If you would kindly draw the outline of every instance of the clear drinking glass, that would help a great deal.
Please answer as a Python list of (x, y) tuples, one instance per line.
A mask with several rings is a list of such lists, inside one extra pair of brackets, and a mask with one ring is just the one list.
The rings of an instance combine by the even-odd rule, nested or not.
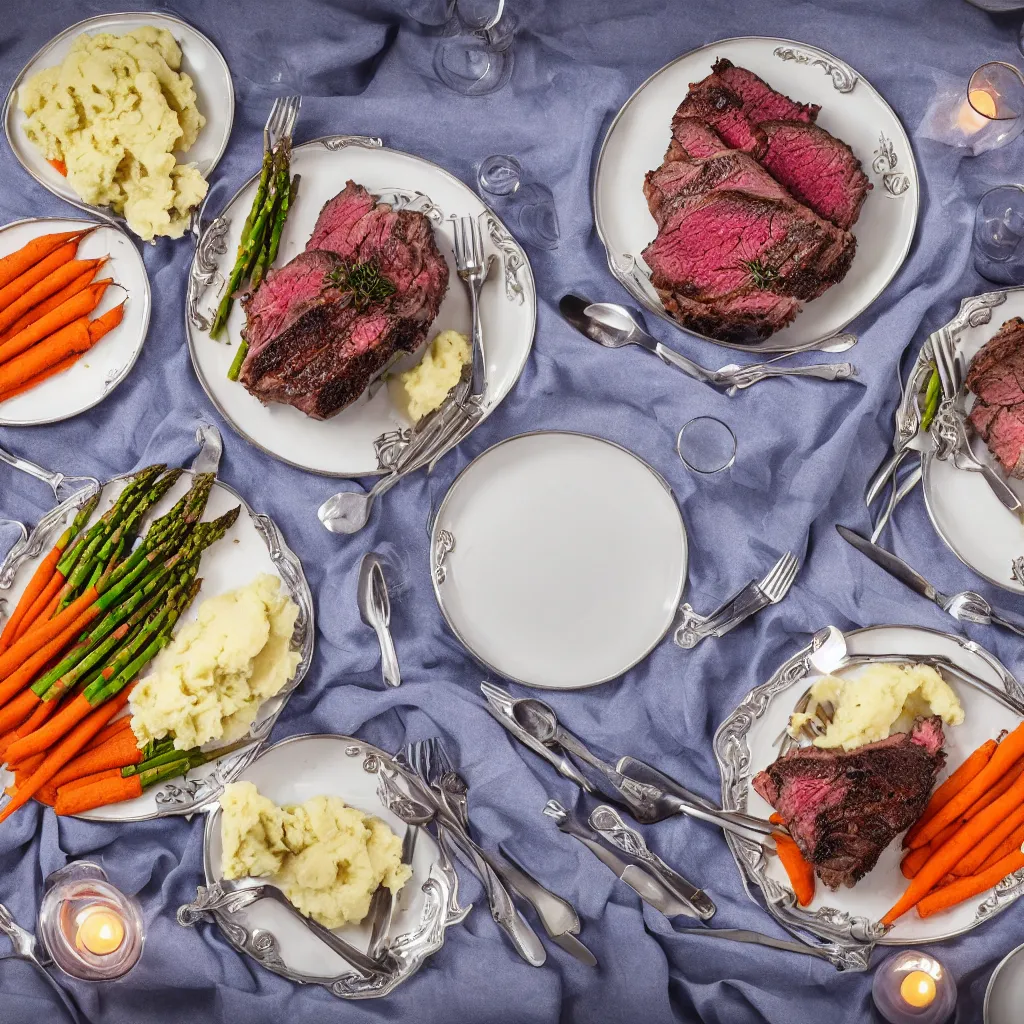
[(976, 211), (973, 241), (975, 270), (987, 280), (1002, 284), (1015, 285), (1024, 283), (1024, 187), (1017, 185), (1003, 185), (991, 189), (982, 196)]
[(1024, 131), (1024, 78), (1018, 68), (1005, 62), (996, 61), (984, 64), (973, 73), (968, 85), (966, 101), (962, 106), (957, 119), (958, 127), (962, 130), (975, 154), (1006, 145)]
[(522, 166), (515, 157), (508, 155), (492, 155), (483, 160), (477, 172), (478, 187), (488, 203), (518, 238), (526, 244), (549, 250), (557, 247), (560, 233), (553, 194), (545, 185), (523, 181)]
[(506, 8), (505, 0), (455, 0), (449, 7), (449, 16), (434, 55), (434, 69), (438, 77), (446, 86), (465, 96), (481, 96), (494, 92), (507, 84), (513, 70), (515, 21)]
[(677, 443), (677, 452), (685, 467), (693, 472), (704, 475), (711, 475), (730, 468), (735, 462), (737, 450), (737, 439), (731, 428), (722, 421), (710, 416), (699, 416), (685, 423), (678, 434)]

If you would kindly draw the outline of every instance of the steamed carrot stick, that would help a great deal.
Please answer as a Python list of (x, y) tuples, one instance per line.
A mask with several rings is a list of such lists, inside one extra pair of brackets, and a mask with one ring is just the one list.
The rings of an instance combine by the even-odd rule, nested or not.
[[(59, 247), (42, 260), (0, 289), (0, 309), (6, 310), (15, 303), (19, 302), (39, 284), (74, 260), (78, 244), (77, 238)], [(26, 306), (2, 326), (5, 329), (32, 306)], [(36, 302), (49, 296), (43, 294)], [(79, 274), (87, 268), (82, 267)]]
[(41, 753), (28, 758), (23, 761), (13, 764), (9, 764), (8, 768), (18, 774), (31, 774), (41, 764), (46, 755)]
[(948, 804), (952, 798), (973, 780), (989, 761), (997, 746), (996, 740), (989, 739), (966, 759), (935, 791), (921, 816), (905, 835), (903, 846), (910, 846), (911, 842), (936, 813)]
[(0, 289), (4, 288), (48, 256), (72, 240), (77, 244), (92, 228), (67, 232), (47, 234), (33, 239), (20, 249), (0, 259)]
[(799, 905), (806, 906), (812, 902), (815, 892), (815, 874), (813, 865), (808, 862), (793, 839), (780, 833), (773, 833), (779, 858), (788, 876)]
[(19, 738), (28, 734), (38, 728), (52, 715), (56, 708), (58, 701), (44, 701), (40, 700), (39, 704), (25, 722), (15, 730)]
[(901, 872), (908, 880), (913, 879), (935, 851), (937, 845), (930, 843), (925, 846), (909, 851), (903, 858), (900, 865)]
[(37, 622), (56, 594), (58, 594), (65, 581), (61, 574), (55, 572), (46, 588), (38, 597), (26, 614), (14, 635), (14, 641), (26, 633)]
[(95, 782), (114, 777), (121, 777), (121, 769), (116, 767), (96, 772), (92, 774), (69, 781), (56, 788), (67, 792), (85, 785), (89, 785)]
[(142, 752), (138, 747), (133, 734), (122, 732), (105, 743), (88, 751), (84, 751), (68, 763), (51, 781), (52, 785), (59, 787), (78, 778), (111, 768), (120, 768), (140, 763), (142, 759)]
[(83, 317), (66, 326), (33, 348), (0, 365), (0, 400), (5, 400), (14, 391), (72, 355), (87, 351), (91, 344), (89, 322)]
[[(910, 883), (902, 896), (882, 919), (882, 923), (888, 926), (919, 903), (968, 852), (1001, 821), (1024, 801), (1024, 777), (1020, 777), (1007, 792), (963, 826), (951, 839), (933, 854)], [(16, 745), (12, 745), (8, 754), (12, 754)]]
[(124, 311), (125, 301), (122, 301), (118, 306), (114, 307), (89, 323), (89, 333), (92, 344), (98, 342), (103, 336), (122, 322)]
[[(0, 330), (5, 330), (34, 306), (61, 290), (84, 272), (96, 269), (100, 263), (99, 259), (91, 260), (71, 260), (59, 267), (12, 301), (4, 308), (0, 308)], [(7, 287), (14, 288), (18, 281)]]
[(141, 795), (142, 787), (139, 774), (123, 778), (119, 774), (115, 777), (106, 778), (87, 785), (70, 789), (63, 787), (58, 793), (54, 806), (55, 813), (64, 816), (80, 814), (98, 807), (133, 799)]
[(48, 159), (47, 163), (57, 171), (62, 176), (67, 177), (67, 169), (66, 164), (63, 160), (57, 159)]
[[(87, 607), (78, 617), (66, 625), (64, 629), (33, 653), (10, 675), (0, 683), (0, 707), (31, 683), (36, 674), (53, 658), (61, 654), (65, 647), (86, 627), (93, 621), (97, 613)], [(26, 638), (34, 636), (31, 630)]]
[(17, 633), (18, 628), (38, 597), (44, 592), (54, 576), (57, 565), (63, 553), (62, 549), (54, 547), (39, 565), (26, 587), (15, 609), (0, 635), (0, 652), (9, 647)]
[(958, 793), (924, 825), (910, 846), (916, 848), (929, 842), (943, 829), (950, 824), (974, 803), (1006, 773), (1024, 754), (1024, 722), (1001, 742), (984, 768)]
[[(38, 705), (39, 699), (31, 690), (27, 690), (16, 697), (0, 710), (0, 732), (8, 730), (9, 739), (6, 735), (2, 744), (0, 742), (0, 756), (4, 755), (12, 742), (19, 738), (10, 734), (16, 731), (19, 726), (24, 723), (35, 710)], [(31, 694), (31, 698), (27, 695)]]
[(0, 397), (0, 402), (11, 400), (22, 394), (32, 390), (50, 378), (59, 374), (71, 368), (83, 357), (84, 353), (77, 353), (56, 364)]
[[(0, 344), (5, 343), (26, 327), (53, 310), (67, 300), (90, 285), (98, 272), (98, 267), (83, 273), (63, 289), (33, 307), (0, 335)], [(106, 278), (95, 283), (109, 285), (113, 283), (113, 278)], [(100, 267), (104, 261), (100, 260)]]
[(1022, 824), (994, 850), (974, 874), (980, 873), (995, 865), (1001, 859), (1024, 846), (1024, 824)]
[[(5, 677), (24, 663), (26, 659), (39, 650), (67, 628), (69, 624), (75, 621), (98, 600), (99, 595), (94, 587), (88, 587), (83, 594), (52, 618), (33, 627), (0, 656), (0, 679)], [(99, 613), (99, 609), (93, 609), (93, 617)]]
[(78, 319), (89, 315), (100, 303), (107, 285), (101, 282), (79, 292), (75, 295), (0, 346), (0, 363), (6, 362)]
[(975, 875), (962, 878), (951, 884), (935, 891), (923, 898), (917, 906), (919, 916), (925, 918), (956, 905), (995, 886), (1005, 878), (1024, 867), (1024, 853), (1018, 850), (1008, 855), (986, 870)]
[(48, 794), (43, 793), (44, 786), (40, 791), (35, 794), (33, 798), (46, 806), (53, 807), (55, 802), (55, 798), (50, 798)]
[(982, 865), (997, 848), (1024, 823), (1024, 804), (997, 824), (953, 869), (953, 874), (958, 877), (965, 877), (977, 874)]
[(83, 753), (93, 749), (115, 736), (124, 730), (131, 728), (131, 715), (127, 715), (112, 722), (99, 733), (83, 751)]
[(0, 823), (25, 803), (93, 738), (121, 709), (127, 702), (131, 687), (127, 688), (82, 719), (47, 755), (43, 762), (0, 812)]

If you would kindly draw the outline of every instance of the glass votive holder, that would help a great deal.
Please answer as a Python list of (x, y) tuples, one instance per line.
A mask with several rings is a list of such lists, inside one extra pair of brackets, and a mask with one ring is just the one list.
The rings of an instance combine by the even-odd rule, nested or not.
[(977, 272), (988, 281), (1009, 285), (1024, 284), (1024, 187), (1009, 184), (995, 187), (983, 194), (976, 211), (973, 240), (974, 265)]
[(677, 439), (677, 453), (686, 468), (701, 475), (712, 475), (730, 468), (735, 462), (737, 450), (736, 436), (728, 425), (714, 417), (701, 416), (690, 420), (680, 429)]
[(872, 990), (873, 1000), (881, 1016), (891, 1024), (942, 1024), (949, 1019), (955, 1009), (957, 993), (956, 983), (939, 961), (926, 954), (910, 951), (906, 951), (889, 957), (879, 965), (875, 973)]
[(957, 115), (957, 127), (961, 130), (975, 154), (1006, 145), (1024, 131), (1024, 76), (1015, 66), (1005, 62), (993, 61), (976, 68), (969, 81), (966, 98)]
[(524, 182), (522, 165), (514, 156), (501, 154), (487, 156), (479, 166), (477, 172), (478, 187), (488, 205), (506, 222), (506, 226), (524, 243), (538, 248), (550, 250), (558, 247), (560, 232), (553, 193), (547, 186), (534, 182)]
[(38, 937), (55, 964), (68, 975), (86, 981), (112, 980), (124, 976), (138, 961), (144, 944), (145, 930), (140, 906), (134, 898), (123, 893), (109, 882), (106, 874), (98, 864), (79, 860), (48, 876), (38, 924)]

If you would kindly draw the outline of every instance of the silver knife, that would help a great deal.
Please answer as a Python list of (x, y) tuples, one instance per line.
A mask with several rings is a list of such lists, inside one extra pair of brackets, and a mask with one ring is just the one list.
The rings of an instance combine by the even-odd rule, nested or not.
[[(371, 922), (371, 932), (367, 953), (372, 959), (378, 959), (384, 951), (395, 908), (396, 896), (387, 886), (380, 885), (372, 897), (369, 915)], [(407, 824), (401, 852), (401, 863), (412, 866), (419, 830), (418, 826)]]
[(644, 869), (625, 860), (604, 845), (597, 834), (567, 812), (557, 801), (552, 800), (545, 806), (544, 813), (556, 820), (560, 830), (578, 840), (590, 850), (643, 900), (667, 917), (683, 915), (699, 919), (696, 912), (672, 894), (661, 881)]

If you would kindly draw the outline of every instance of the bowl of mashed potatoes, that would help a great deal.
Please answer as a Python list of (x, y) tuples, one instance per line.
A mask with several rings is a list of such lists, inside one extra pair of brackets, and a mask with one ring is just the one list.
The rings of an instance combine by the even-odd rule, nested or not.
[(71, 27), (38, 52), (13, 85), (4, 109), (5, 132), (16, 156), (29, 173), (51, 191), (75, 205), (119, 221), (144, 240), (183, 235), (208, 189), (207, 177), (220, 158), (230, 133), (234, 102), (230, 75), (221, 55), (207, 38), (174, 16), (123, 14), (94, 18)]

